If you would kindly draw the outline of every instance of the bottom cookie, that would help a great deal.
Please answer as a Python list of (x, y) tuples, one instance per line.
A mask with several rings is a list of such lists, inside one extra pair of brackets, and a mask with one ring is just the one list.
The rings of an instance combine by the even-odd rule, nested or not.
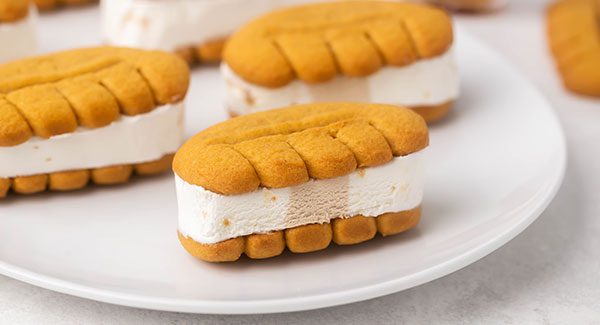
[(186, 47), (176, 50), (176, 53), (191, 65), (198, 63), (217, 63), (221, 61), (221, 57), (223, 49), (226, 39), (219, 39), (213, 41), (207, 42), (197, 46)]
[(124, 183), (128, 181), (134, 172), (138, 175), (154, 175), (166, 171), (170, 169), (174, 154), (169, 154), (155, 161), (144, 163), (104, 167), (87, 170), (82, 170), (59, 172), (12, 178), (0, 178), (0, 198), (4, 198), (11, 189), (13, 193), (22, 194), (34, 194), (48, 190), (55, 191), (71, 191), (80, 189), (84, 187), (91, 181), (98, 185), (111, 185)]
[(264, 259), (280, 255), (286, 247), (293, 253), (306, 253), (318, 251), (327, 248), (332, 241), (339, 245), (352, 245), (364, 242), (374, 238), (378, 231), (383, 236), (395, 235), (415, 227), (419, 222), (421, 215), (421, 206), (411, 210), (394, 213), (388, 213), (375, 217), (353, 216), (355, 217), (333, 219), (331, 223), (306, 225), (265, 234), (254, 234), (235, 238), (212, 244), (201, 244), (178, 232), (179, 240), (188, 253), (197, 258), (209, 262), (229, 262), (238, 260), (243, 253), (253, 259)]
[(409, 107), (414, 111), (423, 117), (428, 124), (434, 123), (439, 121), (445, 118), (450, 112), (454, 104), (454, 100), (449, 102), (438, 105), (431, 106), (427, 106)]
[[(417, 113), (424, 118), (424, 119), (428, 124), (435, 123), (445, 118), (450, 112), (454, 104), (454, 101), (450, 101), (439, 105), (410, 107), (409, 108)], [(228, 108), (228, 113), (231, 118), (236, 118), (234, 117), (240, 116), (230, 108)]]

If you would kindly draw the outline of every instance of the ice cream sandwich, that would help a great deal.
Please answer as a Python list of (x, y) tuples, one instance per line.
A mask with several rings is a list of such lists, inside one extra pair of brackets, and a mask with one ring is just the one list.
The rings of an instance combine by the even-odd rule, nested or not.
[(424, 149), (428, 146), (428, 128), (422, 117), (410, 110), (389, 105), (345, 103), (322, 103), (295, 106), (241, 116), (206, 129), (187, 141), (176, 154), (173, 165), (177, 192), (180, 242), (191, 255), (209, 262), (236, 261), (243, 253), (254, 260), (280, 255), (286, 247), (294, 253), (306, 253), (325, 249), (332, 241), (339, 245), (352, 245), (372, 239), (378, 232), (384, 236), (400, 233), (416, 226), (420, 220), (424, 181), (423, 172)]
[(150, 49), (158, 49), (168, 51), (174, 51), (180, 54), (189, 62), (220, 62), (224, 41), (237, 28), (251, 19), (276, 8), (307, 2), (312, 2), (316, 0), (213, 0), (209, 1), (187, 0), (101, 0), (103, 33), (107, 43), (114, 45)]
[(36, 32), (36, 12), (35, 7), (31, 6), (29, 0), (0, 0), (0, 63), (31, 55), (35, 52), (37, 47)]
[(552, 4), (547, 11), (547, 30), (550, 47), (563, 82), (566, 88), (576, 93), (589, 96), (600, 97), (600, 0), (561, 0)]
[(90, 180), (97, 184), (113, 184), (126, 182), (133, 173), (144, 175), (158, 173), (169, 169), (173, 154), (183, 141), (183, 102), (189, 85), (189, 69), (186, 63), (174, 54), (120, 48), (103, 47), (75, 50), (15, 61), (0, 66), (0, 194), (3, 198), (11, 188), (14, 193), (30, 194), (48, 190), (64, 191), (79, 189), (87, 185)]
[(275, 11), (249, 23), (232, 35), (225, 48), (221, 70), (227, 86), (226, 104), (232, 117), (270, 108), (302, 103), (340, 101), (370, 102), (406, 106), (415, 110), (431, 123), (446, 116), (459, 93), (459, 78), (453, 55), (453, 30), (451, 18), (443, 10), (427, 5), (380, 1), (344, 1), (306, 5)]

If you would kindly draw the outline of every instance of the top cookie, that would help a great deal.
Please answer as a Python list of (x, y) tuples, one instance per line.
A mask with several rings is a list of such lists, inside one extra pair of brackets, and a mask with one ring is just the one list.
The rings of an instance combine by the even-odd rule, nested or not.
[(157, 106), (181, 101), (185, 97), (189, 83), (189, 69), (186, 63), (174, 54), (160, 52), (108, 47), (100, 47), (69, 51), (11, 62), (0, 66), (0, 146), (13, 146), (25, 142), (34, 134), (43, 138), (73, 132), (80, 126), (91, 128), (103, 127), (115, 121), (120, 114), (135, 115), (149, 112)]
[(29, 5), (29, 0), (0, 0), (0, 23), (9, 23), (18, 21), (24, 18), (28, 15)]
[(260, 186), (275, 188), (288, 187), (306, 182), (310, 179), (325, 179), (348, 175), (357, 168), (376, 166), (388, 162), (395, 156), (403, 156), (420, 150), (428, 146), (428, 129), (423, 119), (417, 114), (409, 110), (390, 105), (345, 103), (321, 103), (296, 106), (242, 116), (216, 125), (199, 133), (185, 143), (176, 154), (173, 167), (177, 175), (189, 183), (201, 186), (210, 191), (227, 195), (241, 194), (255, 190)]
[(600, 0), (564, 0), (555, 3), (548, 8), (547, 23), (550, 46), (566, 87), (573, 91), (584, 95), (595, 96), (600, 96)]
[(282, 87), (296, 78), (309, 83), (316, 83), (328, 81), (340, 73), (348, 76), (359, 77), (374, 73), (386, 64), (397, 66), (407, 65), (421, 58), (429, 58), (441, 55), (450, 47), (453, 41), (453, 32), (451, 18), (442, 10), (426, 5), (381, 1), (350, 1), (305, 5), (272, 12), (248, 24), (232, 35), (224, 51), (224, 60), (236, 74), (251, 83), (267, 87)]

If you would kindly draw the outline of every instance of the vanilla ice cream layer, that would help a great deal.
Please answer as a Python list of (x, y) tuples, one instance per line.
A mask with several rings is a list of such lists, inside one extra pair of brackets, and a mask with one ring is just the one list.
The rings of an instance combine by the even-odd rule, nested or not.
[(201, 44), (211, 41), (225, 38), (243, 24), (260, 15), (280, 7), (314, 1), (314, 0), (169, 0), (102, 0), (103, 33), (107, 42), (114, 45), (170, 51), (183, 47)]
[(24, 143), (13, 147), (0, 147), (0, 178), (10, 178), (18, 176), (25, 176), (63, 171), (96, 168), (116, 165), (148, 162), (160, 159), (166, 154), (174, 153), (179, 147), (183, 140), (183, 129), (184, 107), (183, 103), (162, 106), (148, 113), (134, 116), (121, 116), (120, 119), (105, 127), (93, 129), (80, 128), (75, 132), (56, 136), (46, 139), (35, 137)]
[(19, 21), (10, 23), (0, 23), (0, 63), (29, 56), (35, 53), (37, 49), (37, 38), (36, 33), (37, 13), (35, 7), (32, 6), (27, 17)]
[(404, 157), (397, 157), (385, 165), (361, 169), (347, 176), (324, 180), (312, 180), (300, 185), (284, 188), (273, 189), (261, 188), (254, 192), (238, 195), (227, 196), (208, 191), (200, 186), (190, 184), (175, 175), (179, 214), (179, 230), (183, 235), (201, 243), (210, 244), (245, 235), (264, 233), (310, 224), (317, 224), (327, 223), (336, 218), (360, 215), (374, 217), (391, 212), (399, 212), (413, 209), (422, 203), (424, 181), (423, 164), (424, 152), (417, 152)]
[(315, 102), (333, 102), (340, 101), (371, 102), (385, 104), (402, 105), (410, 107), (439, 105), (457, 99), (459, 92), (459, 75), (452, 48), (442, 55), (431, 59), (420, 60), (410, 65), (402, 67), (386, 66), (369, 76), (360, 78), (348, 77), (341, 75), (330, 81), (316, 84), (309, 84), (296, 79), (285, 86), (277, 88), (268, 88), (255, 85), (245, 81), (239, 76), (224, 62), (221, 66), (221, 71), (226, 83), (226, 104), (231, 113), (235, 115), (241, 115), (278, 107)]

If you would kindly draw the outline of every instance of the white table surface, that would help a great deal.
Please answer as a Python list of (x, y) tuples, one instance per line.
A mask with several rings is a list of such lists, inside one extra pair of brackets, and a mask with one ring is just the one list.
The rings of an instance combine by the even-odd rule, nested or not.
[(243, 316), (211, 316), (149, 311), (105, 304), (53, 292), (0, 276), (0, 323), (18, 324), (23, 323), (143, 323), (147, 324), (182, 323), (313, 323), (318, 324), (342, 323), (346, 324), (383, 323), (493, 323), (514, 324), (539, 323), (600, 324), (600, 144), (600, 100), (589, 100), (569, 94), (560, 85), (546, 47), (543, 19), (544, 0), (512, 0), (511, 6), (500, 13), (478, 16), (461, 16), (457, 18), (463, 27), (503, 54), (526, 74), (550, 99), (561, 119), (566, 132), (569, 149), (568, 168), (564, 184), (557, 197), (544, 214), (529, 228), (507, 245), (483, 259), (453, 274), (427, 284), (399, 293), (360, 303), (313, 311), (286, 314)]

